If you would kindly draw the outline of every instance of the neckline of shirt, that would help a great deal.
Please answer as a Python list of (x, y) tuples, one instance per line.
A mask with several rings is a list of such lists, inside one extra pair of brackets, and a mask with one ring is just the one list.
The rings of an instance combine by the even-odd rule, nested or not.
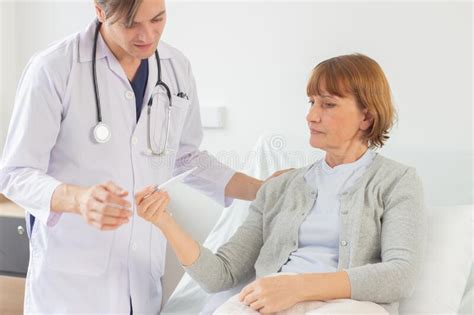
[(325, 156), (322, 160), (320, 164), (319, 162), (319, 168), (326, 174), (331, 174), (338, 173), (350, 170), (355, 170), (363, 166), (368, 164), (374, 157), (376, 153), (372, 150), (368, 149), (360, 158), (353, 162), (341, 164), (334, 167), (329, 166), (326, 161)]

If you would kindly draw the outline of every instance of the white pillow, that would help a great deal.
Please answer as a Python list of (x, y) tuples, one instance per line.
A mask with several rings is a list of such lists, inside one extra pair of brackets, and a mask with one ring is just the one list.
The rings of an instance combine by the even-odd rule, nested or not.
[(428, 208), (428, 241), (424, 264), (417, 284), (411, 298), (403, 300), (400, 305), (400, 314), (427, 313), (442, 313), (457, 314), (470, 272), (472, 264), (472, 245), (473, 227), (472, 223), (473, 205), (457, 206)]

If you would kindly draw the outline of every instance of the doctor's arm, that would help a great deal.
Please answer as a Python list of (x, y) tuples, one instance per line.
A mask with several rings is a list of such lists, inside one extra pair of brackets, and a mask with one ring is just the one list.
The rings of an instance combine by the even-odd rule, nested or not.
[[(0, 190), (5, 196), (25, 209), (40, 222), (49, 226), (55, 225), (60, 218), (62, 212), (74, 212), (82, 214), (88, 223), (102, 229), (116, 227), (123, 222), (123, 210), (127, 208), (127, 203), (123, 198), (125, 194), (117, 192), (117, 187), (111, 183), (104, 184), (97, 187), (81, 187), (64, 183), (46, 173), (50, 166), (50, 156), (59, 135), (63, 112), (62, 96), (66, 80), (59, 72), (52, 73), (51, 67), (33, 58), (26, 68), (19, 83), (12, 116), (0, 168)], [(120, 205), (123, 209), (106, 205), (104, 200), (109, 203)]]
[(284, 169), (286, 170), (281, 170), (274, 173), (271, 176), (264, 180), (260, 180), (239, 172), (235, 173), (226, 186), (225, 191), (225, 196), (230, 198), (241, 199), (251, 201), (255, 200), (257, 193), (262, 185), (266, 182), (272, 178), (273, 178), (293, 169)]
[(254, 200), (258, 191), (263, 183), (263, 181), (257, 179), (242, 173), (236, 172), (232, 177), (227, 184), (225, 188), (225, 196), (229, 198), (241, 199), (250, 201)]

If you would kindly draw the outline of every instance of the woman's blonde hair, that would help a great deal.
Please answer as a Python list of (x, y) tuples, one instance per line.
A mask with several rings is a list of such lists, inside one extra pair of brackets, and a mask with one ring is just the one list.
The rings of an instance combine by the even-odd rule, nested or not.
[(95, 0), (96, 4), (97, 4), (105, 11), (106, 18), (110, 18), (110, 22), (113, 23), (117, 22), (119, 19), (123, 18), (125, 21), (125, 26), (129, 28), (132, 24), (138, 9), (142, 2), (142, 0)]
[(317, 96), (325, 92), (341, 97), (353, 95), (357, 103), (361, 110), (367, 109), (373, 118), (373, 124), (364, 134), (364, 139), (368, 141), (369, 147), (382, 147), (389, 137), (389, 132), (395, 121), (396, 117), (396, 113), (392, 103), (390, 88), (387, 80), (383, 71), (376, 61), (362, 54), (351, 54), (336, 57), (326, 60), (318, 64), (313, 70), (307, 86), (307, 96)]

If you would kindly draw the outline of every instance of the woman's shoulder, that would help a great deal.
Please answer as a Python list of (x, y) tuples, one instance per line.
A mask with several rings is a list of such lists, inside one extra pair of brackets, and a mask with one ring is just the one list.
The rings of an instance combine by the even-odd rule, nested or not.
[(411, 173), (416, 173), (416, 169), (412, 166), (403, 163), (384, 156), (378, 153), (374, 159), (374, 168), (377, 174), (389, 177), (389, 178), (402, 176), (404, 174), (408, 172)]
[(407, 189), (414, 189), (417, 187), (421, 186), (421, 180), (416, 169), (412, 166), (399, 162), (381, 155), (377, 154), (372, 166), (369, 170), (371, 172), (368, 181), (380, 187), (383, 191), (388, 192), (393, 190), (393, 189), (401, 184)]

